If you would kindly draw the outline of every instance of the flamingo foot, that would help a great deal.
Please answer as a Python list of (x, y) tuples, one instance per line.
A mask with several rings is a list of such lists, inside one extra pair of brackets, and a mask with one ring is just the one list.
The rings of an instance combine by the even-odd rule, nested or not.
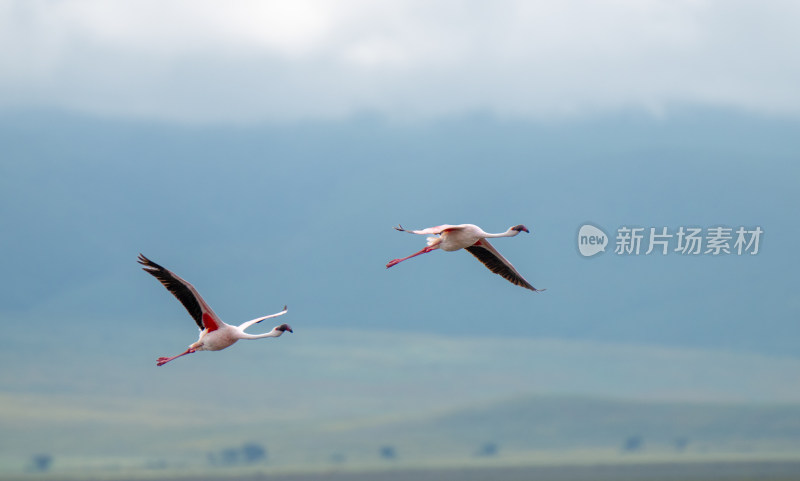
[(420, 251), (404, 258), (395, 259), (386, 264), (386, 268), (389, 268), (403, 261), (414, 257), (422, 254), (430, 252), (438, 248), (438, 244), (436, 245), (426, 247)]
[(157, 366), (162, 366), (167, 363), (179, 357), (196, 352), (196, 350), (192, 348), (191, 348), (186, 351), (178, 355), (171, 357), (159, 357), (157, 360)]

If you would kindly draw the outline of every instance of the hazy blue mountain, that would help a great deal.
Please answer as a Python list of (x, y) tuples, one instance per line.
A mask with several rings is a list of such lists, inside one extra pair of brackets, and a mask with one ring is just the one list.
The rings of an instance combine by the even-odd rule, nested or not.
[[(193, 127), (87, 118), (45, 112), (7, 115), (0, 119), (0, 141), (4, 147), (0, 167), (3, 269), (0, 309), (8, 321), (20, 316), (41, 319), (42, 326), (19, 325), (11, 328), (53, 330), (60, 318), (112, 331), (125, 319), (159, 329), (169, 316), (192, 327), (173, 298), (137, 269), (136, 254), (142, 252), (193, 282), (226, 320), (237, 322), (290, 305), (297, 327), (386, 329), (473, 335), (484, 331), (511, 336), (537, 336), (725, 348), (796, 354), (799, 306), (792, 293), (799, 263), (794, 243), (800, 233), (796, 221), (799, 127), (796, 122), (750, 117), (726, 111), (693, 111), (662, 119), (630, 115), (549, 124), (498, 119), (482, 115), (410, 126), (367, 116), (343, 123), (314, 122), (278, 125)], [(585, 222), (595, 223), (612, 236), (618, 227), (760, 226), (764, 231), (758, 256), (614, 255), (613, 240), (606, 253), (586, 260), (576, 253), (577, 228)], [(386, 261), (420, 250), (425, 239), (391, 230), (398, 222), (412, 229), (445, 223), (475, 223), (495, 233), (522, 222), (533, 232), (494, 243), (535, 286), (548, 290), (537, 295), (511, 285), (490, 273), (466, 252), (429, 254), (386, 271)]]

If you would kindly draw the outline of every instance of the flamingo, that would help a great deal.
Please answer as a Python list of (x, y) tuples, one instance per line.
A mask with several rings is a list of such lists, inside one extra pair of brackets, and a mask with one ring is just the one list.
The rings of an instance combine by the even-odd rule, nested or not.
[(191, 284), (167, 269), (150, 260), (140, 253), (137, 261), (144, 266), (143, 270), (154, 276), (182, 303), (201, 330), (198, 341), (190, 345), (186, 351), (173, 357), (161, 357), (157, 359), (157, 366), (161, 366), (179, 357), (199, 351), (216, 351), (224, 349), (232, 345), (240, 339), (256, 339), (272, 337), (280, 337), (285, 331), (293, 332), (292, 328), (287, 324), (277, 326), (267, 333), (257, 335), (249, 334), (244, 332), (247, 328), (264, 320), (280, 316), (286, 313), (288, 309), (285, 305), (283, 310), (275, 314), (261, 317), (245, 322), (238, 326), (233, 326), (222, 322), (197, 291)]
[(545, 290), (535, 288), (519, 274), (510, 262), (506, 259), (489, 243), (488, 238), (509, 237), (515, 236), (522, 232), (531, 232), (523, 225), (516, 225), (509, 228), (506, 232), (495, 234), (485, 232), (478, 226), (471, 224), (449, 225), (445, 224), (420, 230), (408, 230), (399, 225), (393, 229), (403, 232), (421, 235), (434, 235), (439, 237), (427, 237), (427, 246), (420, 251), (404, 258), (391, 260), (386, 266), (388, 268), (413, 257), (439, 249), (446, 251), (453, 251), (465, 249), (473, 255), (494, 273), (498, 274), (514, 284), (538, 292)]

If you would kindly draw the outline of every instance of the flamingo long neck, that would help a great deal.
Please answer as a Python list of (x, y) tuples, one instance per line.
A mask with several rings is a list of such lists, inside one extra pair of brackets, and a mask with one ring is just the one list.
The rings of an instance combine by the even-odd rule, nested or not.
[(484, 237), (485, 238), (512, 237), (518, 235), (520, 231), (509, 228), (506, 232), (493, 234), (494, 233), (486, 233)]
[(240, 339), (257, 339), (271, 337), (280, 337), (283, 333), (283, 331), (277, 329), (273, 329), (273, 330), (267, 333), (255, 335), (242, 332), (240, 334)]

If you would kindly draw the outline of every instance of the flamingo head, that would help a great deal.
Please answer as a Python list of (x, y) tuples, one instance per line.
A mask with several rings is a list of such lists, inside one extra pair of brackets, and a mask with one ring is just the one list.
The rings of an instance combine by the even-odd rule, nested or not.
[(511, 227), (511, 230), (519, 232), (523, 231), (527, 233), (530, 233), (529, 229), (523, 225), (522, 224)]
[(283, 324), (277, 327), (274, 329), (280, 332), (289, 331), (287, 332), (293, 333), (293, 331), (291, 327), (287, 324)]

